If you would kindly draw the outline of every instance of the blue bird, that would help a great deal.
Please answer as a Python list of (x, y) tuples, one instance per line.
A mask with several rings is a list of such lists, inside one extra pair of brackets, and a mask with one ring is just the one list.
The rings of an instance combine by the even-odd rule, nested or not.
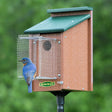
[(26, 82), (28, 86), (28, 93), (32, 93), (32, 81), (34, 74), (35, 76), (36, 71), (36, 67), (29, 58), (25, 57), (23, 58), (21, 58), (23, 59), (18, 61), (21, 62), (24, 64), (23, 71), (23, 75)]

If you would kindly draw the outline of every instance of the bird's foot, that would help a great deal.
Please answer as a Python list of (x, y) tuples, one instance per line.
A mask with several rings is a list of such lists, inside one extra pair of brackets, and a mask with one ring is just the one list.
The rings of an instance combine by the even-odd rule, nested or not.
[(30, 83), (27, 83), (28, 86), (30, 86)]

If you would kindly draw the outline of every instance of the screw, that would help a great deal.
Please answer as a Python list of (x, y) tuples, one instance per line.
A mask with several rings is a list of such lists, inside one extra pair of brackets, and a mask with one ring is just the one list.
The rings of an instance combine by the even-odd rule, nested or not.
[(58, 74), (58, 77), (62, 76), (60, 75), (62, 74)]
[(81, 89), (84, 90), (84, 88)]
[(58, 41), (58, 44), (62, 43), (60, 42), (62, 41)]
[(61, 84), (61, 85), (65, 82), (61, 81), (58, 81), (57, 84)]
[(34, 41), (33, 44), (36, 44), (36, 41)]
[(67, 38), (67, 36), (64, 36), (64, 38)]
[(71, 87), (68, 86), (67, 88), (69, 89)]

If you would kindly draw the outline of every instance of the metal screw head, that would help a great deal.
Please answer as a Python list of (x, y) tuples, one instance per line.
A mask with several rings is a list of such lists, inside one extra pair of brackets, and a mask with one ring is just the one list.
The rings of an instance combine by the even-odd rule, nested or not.
[(36, 41), (34, 41), (33, 44), (36, 44)]
[(62, 43), (60, 42), (62, 41), (58, 41), (58, 44)]
[(62, 74), (58, 74), (58, 77), (62, 76), (60, 75)]
[(64, 36), (64, 38), (67, 38), (67, 36)]
[(65, 82), (61, 81), (58, 81), (57, 84), (61, 84), (61, 85)]
[(67, 88), (69, 89), (71, 87), (68, 86)]
[(84, 88), (81, 89), (84, 90)]

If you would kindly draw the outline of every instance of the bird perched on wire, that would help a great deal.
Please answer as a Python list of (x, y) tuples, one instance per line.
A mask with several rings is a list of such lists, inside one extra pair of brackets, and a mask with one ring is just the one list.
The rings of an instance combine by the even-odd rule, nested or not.
[(23, 75), (26, 82), (28, 86), (28, 93), (32, 93), (32, 84), (33, 76), (35, 75), (36, 71), (36, 67), (29, 58), (25, 57), (23, 58), (21, 58), (23, 59), (18, 61), (21, 62), (24, 64), (23, 71)]

